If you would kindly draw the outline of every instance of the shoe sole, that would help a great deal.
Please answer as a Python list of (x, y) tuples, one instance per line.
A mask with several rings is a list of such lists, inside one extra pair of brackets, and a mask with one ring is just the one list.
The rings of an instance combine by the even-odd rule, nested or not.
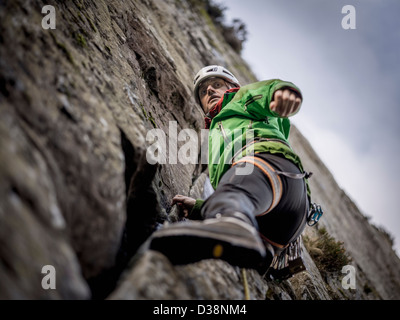
[(265, 251), (261, 242), (259, 243), (252, 238), (248, 238), (238, 237), (238, 232), (229, 232), (229, 228), (221, 231), (221, 227), (208, 221), (207, 224), (182, 224), (177, 227), (173, 226), (157, 231), (150, 244), (150, 249), (158, 251), (168, 257), (171, 263), (179, 265), (197, 262), (206, 259), (221, 259), (233, 265), (246, 268), (256, 268), (265, 262)]

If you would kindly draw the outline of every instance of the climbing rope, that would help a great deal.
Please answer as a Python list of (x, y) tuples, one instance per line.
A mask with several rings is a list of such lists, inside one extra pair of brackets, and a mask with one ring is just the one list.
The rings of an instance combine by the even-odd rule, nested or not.
[(246, 271), (243, 267), (242, 270), (242, 275), (244, 290), (245, 300), (250, 300), (250, 296), (248, 284)]

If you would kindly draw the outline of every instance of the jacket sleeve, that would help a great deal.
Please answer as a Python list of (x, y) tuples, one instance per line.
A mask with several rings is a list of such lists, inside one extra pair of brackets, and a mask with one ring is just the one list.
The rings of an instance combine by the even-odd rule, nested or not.
[(201, 199), (197, 199), (194, 206), (189, 214), (189, 216), (188, 218), (192, 220), (203, 220), (202, 216), (201, 215), (201, 208), (204, 202), (205, 201)]
[(302, 97), (302, 94), (299, 88), (292, 83), (278, 79), (271, 79), (250, 84), (243, 87), (237, 93), (232, 101), (233, 105), (240, 105), (237, 110), (242, 109), (249, 114), (255, 119), (265, 119), (265, 117), (269, 117), (282, 118), (275, 112), (270, 110), (270, 103), (272, 100), (274, 93), (278, 90), (287, 88), (296, 92)]

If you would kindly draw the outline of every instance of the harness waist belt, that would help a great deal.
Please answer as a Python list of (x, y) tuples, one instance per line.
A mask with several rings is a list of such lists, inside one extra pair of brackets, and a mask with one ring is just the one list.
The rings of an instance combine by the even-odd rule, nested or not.
[(268, 163), (262, 159), (252, 156), (246, 156), (234, 163), (233, 163), (232, 167), (240, 163), (249, 163), (259, 168), (268, 178), (271, 184), (273, 195), (272, 202), (270, 206), (265, 212), (258, 215), (258, 216), (262, 216), (266, 214), (276, 207), (281, 199), (282, 195), (282, 183), (281, 179), (274, 168)]

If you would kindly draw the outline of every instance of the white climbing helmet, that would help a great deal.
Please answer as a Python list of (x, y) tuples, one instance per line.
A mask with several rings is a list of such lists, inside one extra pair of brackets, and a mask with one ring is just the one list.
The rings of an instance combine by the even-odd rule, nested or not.
[(240, 86), (239, 82), (236, 78), (230, 71), (225, 68), (221, 66), (215, 65), (211, 65), (203, 68), (197, 73), (194, 79), (194, 93), (196, 101), (201, 105), (201, 104), (198, 93), (199, 87), (201, 83), (202, 82), (207, 79), (213, 77), (217, 77), (222, 78), (228, 82), (229, 82), (235, 85)]

